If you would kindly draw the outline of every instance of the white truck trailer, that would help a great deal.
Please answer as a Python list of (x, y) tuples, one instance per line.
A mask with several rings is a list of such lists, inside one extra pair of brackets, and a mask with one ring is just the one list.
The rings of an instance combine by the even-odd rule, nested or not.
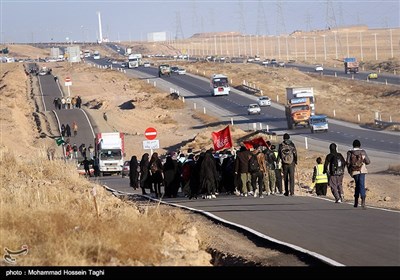
[(128, 68), (136, 68), (140, 66), (142, 62), (141, 63), (142, 57), (142, 55), (140, 54), (130, 54), (128, 57)]
[(121, 174), (124, 161), (125, 152), (124, 149), (124, 134), (120, 132), (111, 132), (107, 133), (97, 133), (95, 139), (95, 154), (99, 161), (99, 165), (100, 175), (101, 176), (107, 173), (110, 174), (116, 173), (117, 174)]

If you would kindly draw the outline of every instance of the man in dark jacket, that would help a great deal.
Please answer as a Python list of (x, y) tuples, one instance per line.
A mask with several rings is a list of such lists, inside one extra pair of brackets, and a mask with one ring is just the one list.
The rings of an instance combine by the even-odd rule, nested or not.
[(236, 175), (240, 175), (241, 182), (242, 184), (241, 195), (246, 196), (247, 196), (249, 191), (248, 186), (250, 189), (250, 181), (251, 177), (249, 171), (249, 160), (251, 156), (251, 154), (249, 150), (247, 150), (245, 146), (241, 146), (239, 153), (238, 151), (237, 153), (235, 161), (235, 173)]
[(324, 165), (324, 169), (323, 173), (328, 175), (328, 184), (330, 187), (333, 195), (335, 199), (335, 203), (341, 203), (344, 201), (344, 197), (343, 186), (342, 186), (344, 174), (345, 166), (345, 160), (342, 154), (337, 152), (337, 146), (334, 142), (329, 145), (330, 153), (326, 156)]
[(282, 164), (283, 175), (284, 179), (285, 191), (284, 195), (288, 197), (289, 193), (292, 197), (294, 194), (294, 187), (295, 181), (294, 177), (295, 171), (295, 167), (297, 164), (297, 152), (296, 148), (294, 144), (290, 139), (290, 134), (285, 133), (283, 137), (283, 143), (279, 144), (278, 153), (278, 160), (281, 160)]
[[(370, 164), (370, 160), (365, 150), (361, 149), (361, 142), (357, 139), (353, 141), (353, 149), (349, 150), (347, 154), (346, 162), (349, 174), (352, 176), (356, 184), (355, 189), (354, 197), (355, 199), (354, 203), (354, 207), (357, 207), (358, 205), (359, 196), (361, 195), (362, 208), (365, 209), (366, 192), (365, 187), (365, 176), (368, 172), (366, 166)], [(359, 166), (357, 163), (357, 158), (360, 158), (361, 163)]]

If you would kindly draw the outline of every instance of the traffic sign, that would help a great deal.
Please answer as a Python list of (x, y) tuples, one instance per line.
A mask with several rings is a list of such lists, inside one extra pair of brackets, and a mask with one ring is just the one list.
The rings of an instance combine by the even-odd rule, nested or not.
[(70, 87), (68, 86), (72, 86), (72, 82), (70, 77), (66, 77), (65, 80), (65, 86)]
[(150, 127), (146, 129), (144, 134), (145, 136), (148, 140), (152, 140), (156, 138), (157, 134), (157, 130), (154, 128)]
[(155, 149), (159, 149), (159, 140), (147, 140), (143, 141), (143, 149), (148, 149), (152, 150)]

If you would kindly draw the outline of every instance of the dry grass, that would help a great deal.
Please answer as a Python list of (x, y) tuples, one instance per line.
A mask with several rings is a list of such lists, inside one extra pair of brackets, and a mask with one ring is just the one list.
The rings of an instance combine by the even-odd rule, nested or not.
[(203, 123), (207, 125), (219, 123), (220, 120), (217, 118), (216, 117), (205, 114), (202, 112), (197, 111), (191, 115), (195, 119), (199, 120)]
[(390, 165), (388, 171), (389, 172), (396, 175), (400, 175), (400, 165)]
[[(26, 160), (22, 160), (10, 153), (4, 153), (0, 162), (1, 180), (0, 201), (1, 205), (0, 234), (0, 247), (17, 248), (26, 243), (29, 248), (29, 254), (25, 257), (18, 258), (18, 265), (39, 266), (54, 266), (65, 265), (69, 266), (116, 265), (161, 265), (171, 259), (163, 253), (166, 245), (163, 239), (166, 232), (176, 237), (181, 234), (186, 232), (189, 227), (186, 223), (186, 215), (177, 210), (165, 209), (161, 211), (159, 207), (147, 206), (140, 212), (135, 204), (123, 201), (113, 196), (103, 188), (79, 177), (74, 166), (60, 161), (48, 161), (44, 153), (39, 153)], [(99, 211), (99, 217), (97, 217), (92, 192), (96, 188), (96, 199)]]

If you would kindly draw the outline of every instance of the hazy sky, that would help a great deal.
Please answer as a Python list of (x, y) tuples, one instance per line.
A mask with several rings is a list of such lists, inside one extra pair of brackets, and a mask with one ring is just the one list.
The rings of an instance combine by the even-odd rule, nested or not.
[(268, 35), (289, 34), (297, 29), (306, 31), (337, 26), (364, 24), (371, 28), (378, 28), (399, 27), (400, 0), (348, 1), (329, 0), (319, 1), (300, 1), (230, 0), (223, 1), (213, 0), (169, 1), (137, 1), (131, 0), (121, 1), (81, 0), (83, 1), (68, 0), (38, 1), (0, 0), (1, 42), (40, 42), (63, 41), (67, 39), (75, 41), (96, 41), (98, 37), (98, 22), (97, 11), (101, 13), (103, 37), (107, 37), (111, 40), (146, 40), (147, 33), (166, 31), (169, 38), (188, 38), (195, 33), (204, 32), (238, 31), (245, 34), (260, 35)]

